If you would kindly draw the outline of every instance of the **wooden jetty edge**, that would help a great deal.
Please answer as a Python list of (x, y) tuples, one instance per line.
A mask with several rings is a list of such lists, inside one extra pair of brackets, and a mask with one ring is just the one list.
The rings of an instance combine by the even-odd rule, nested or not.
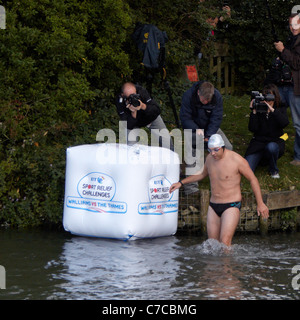
[[(270, 217), (266, 220), (259, 218), (256, 212), (256, 203), (254, 195), (252, 192), (245, 192), (241, 194), (243, 195), (240, 220), (237, 231), (244, 232), (260, 232), (261, 234), (265, 234), (269, 231), (275, 231), (285, 229), (286, 220), (282, 219), (282, 213), (289, 211), (291, 217), (290, 226), (295, 229), (300, 226), (300, 190), (292, 190), (290, 191), (285, 191), (263, 192), (263, 198), (270, 211)], [(178, 232), (182, 231), (206, 233), (206, 219), (210, 196), (210, 191), (201, 189), (197, 193), (190, 195), (184, 195), (183, 191), (180, 191), (179, 200), (178, 225)]]

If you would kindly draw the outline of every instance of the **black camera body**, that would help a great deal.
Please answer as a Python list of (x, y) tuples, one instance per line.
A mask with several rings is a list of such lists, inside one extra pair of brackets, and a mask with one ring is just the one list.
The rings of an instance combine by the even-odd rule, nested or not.
[(139, 94), (132, 94), (126, 98), (125, 101), (127, 104), (131, 104), (132, 106), (137, 107), (140, 105), (140, 101), (139, 101), (141, 98)]
[(266, 94), (264, 95), (258, 91), (252, 91), (251, 94), (251, 100), (254, 100), (252, 106), (254, 110), (259, 113), (265, 113), (268, 111), (268, 107), (264, 101), (273, 101), (275, 100), (275, 96), (272, 94)]
[(273, 60), (271, 68), (268, 72), (267, 77), (267, 83), (273, 83), (277, 85), (278, 86), (286, 85), (290, 85), (293, 81), (293, 76), (292, 72), (290, 68), (287, 64), (285, 64), (278, 57)]

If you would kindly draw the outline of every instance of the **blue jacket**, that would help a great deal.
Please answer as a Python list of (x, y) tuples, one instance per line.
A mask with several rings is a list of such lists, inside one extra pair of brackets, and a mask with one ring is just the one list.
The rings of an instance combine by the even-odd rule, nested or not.
[(203, 105), (200, 101), (198, 94), (198, 90), (203, 81), (201, 81), (196, 83), (188, 90), (184, 93), (182, 99), (182, 103), (180, 111), (180, 118), (183, 129), (204, 129), (205, 138), (209, 138), (211, 135), (215, 134), (220, 127), (222, 121), (223, 113), (223, 103), (222, 96), (216, 88), (214, 91), (214, 95), (212, 100), (208, 105)]

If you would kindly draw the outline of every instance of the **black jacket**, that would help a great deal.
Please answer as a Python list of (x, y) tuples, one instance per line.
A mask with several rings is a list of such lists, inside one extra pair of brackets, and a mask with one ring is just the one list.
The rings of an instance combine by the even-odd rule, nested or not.
[(131, 115), (131, 111), (127, 108), (124, 100), (120, 94), (117, 98), (116, 103), (117, 111), (122, 121), (127, 121), (127, 128), (131, 130), (131, 129), (143, 127), (148, 125), (156, 119), (160, 114), (160, 109), (158, 105), (155, 100), (151, 98), (147, 90), (139, 85), (136, 85), (136, 91), (140, 96), (142, 102), (146, 104), (147, 107), (146, 110), (141, 110), (137, 111), (137, 117), (133, 118)]
[(265, 113), (259, 113), (253, 114), (251, 111), (248, 127), (250, 131), (254, 133), (253, 137), (248, 146), (245, 156), (258, 152), (263, 150), (266, 145), (270, 142), (276, 142), (279, 146), (280, 149), (279, 154), (280, 157), (284, 152), (285, 146), (285, 141), (280, 138), (284, 133), (283, 130), (289, 123), (286, 106), (282, 105), (281, 107), (275, 109), (275, 111), (267, 114)]
[(220, 93), (216, 88), (214, 91), (214, 95), (212, 100), (209, 104), (205, 105), (201, 103), (197, 92), (199, 88), (203, 81), (201, 81), (196, 83), (188, 90), (183, 94), (181, 107), (180, 112), (180, 117), (183, 129), (204, 129), (205, 138), (209, 138), (211, 135), (215, 134), (220, 127), (222, 121), (223, 113), (223, 102), (222, 97)]
[(281, 54), (281, 57), (283, 61), (287, 64), (288, 64), (291, 69), (293, 77), (294, 87), (294, 94), (296, 95), (300, 95), (300, 37), (299, 35), (295, 37), (291, 37)]

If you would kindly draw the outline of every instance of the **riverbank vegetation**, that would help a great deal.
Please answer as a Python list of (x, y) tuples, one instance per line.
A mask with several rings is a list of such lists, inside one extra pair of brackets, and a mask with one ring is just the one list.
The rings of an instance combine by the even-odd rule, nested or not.
[[(231, 0), (232, 16), (228, 21), (228, 25), (217, 30), (215, 38), (207, 37), (212, 27), (205, 22), (209, 17), (222, 15), (219, 1), (145, 1), (119, 0), (69, 0), (1, 1), (6, 10), (6, 29), (0, 31), (0, 225), (5, 226), (35, 226), (43, 224), (61, 224), (63, 209), (65, 169), (65, 154), (67, 147), (96, 142), (96, 133), (103, 128), (110, 128), (118, 132), (118, 120), (114, 104), (115, 94), (125, 80), (145, 82), (145, 71), (141, 63), (141, 55), (131, 37), (137, 22), (154, 24), (167, 33), (169, 40), (166, 46), (166, 70), (176, 108), (178, 113), (182, 94), (191, 84), (182, 76), (185, 65), (197, 63), (195, 51), (201, 45), (203, 57), (198, 68), (200, 78), (216, 81), (209, 72), (207, 59), (213, 51), (215, 41), (227, 41), (231, 49), (231, 60), (236, 72), (236, 93), (224, 97), (224, 116), (222, 126), (237, 151), (242, 155), (251, 136), (247, 129), (249, 98), (249, 91), (261, 89), (266, 70), (270, 65), (275, 54), (270, 26), (264, 1), (256, 0)], [(299, 188), (299, 169), (291, 166), (294, 131), (291, 124), (287, 129), (289, 136), (286, 153), (279, 162), (281, 178), (275, 181), (268, 176), (264, 168), (258, 170), (257, 174), (264, 189), (271, 190)], [(288, 34), (287, 17), (293, 4), (286, 5), (285, 0), (269, 0), (278, 34), (284, 40)], [(163, 116), (170, 130), (176, 127), (166, 91), (162, 87), (159, 72), (153, 78), (153, 95), (160, 103)]]

